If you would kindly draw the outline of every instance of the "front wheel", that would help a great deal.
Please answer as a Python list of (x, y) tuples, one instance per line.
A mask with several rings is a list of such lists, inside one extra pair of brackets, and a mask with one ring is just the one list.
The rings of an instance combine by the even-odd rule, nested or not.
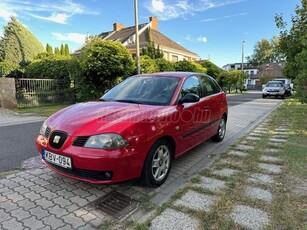
[(219, 142), (223, 140), (225, 136), (226, 130), (226, 119), (227, 118), (223, 117), (222, 118), (220, 121), (219, 126), (217, 132), (211, 139), (216, 142)]
[(166, 180), (169, 174), (171, 166), (171, 163), (172, 149), (170, 145), (167, 140), (163, 139), (161, 139), (154, 143), (149, 152), (145, 161), (143, 168), (141, 179), (141, 183), (149, 187), (157, 187), (163, 184)]

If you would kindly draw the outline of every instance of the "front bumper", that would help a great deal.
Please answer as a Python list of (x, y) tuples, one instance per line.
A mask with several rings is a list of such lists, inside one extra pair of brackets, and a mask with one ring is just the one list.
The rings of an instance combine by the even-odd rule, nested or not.
[(262, 94), (265, 96), (282, 96), (286, 93), (284, 92), (263, 92)]
[(39, 134), (36, 139), (36, 146), (39, 154), (42, 155), (43, 148), (44, 149), (54, 153), (68, 157), (71, 157), (72, 161), (72, 169), (67, 169), (48, 162), (42, 158), (42, 160), (50, 169), (64, 176), (75, 179), (97, 184), (110, 184), (128, 180), (135, 178), (140, 177), (145, 156), (141, 155), (139, 151), (143, 152), (130, 146), (124, 148), (107, 150), (103, 149), (95, 149), (73, 146), (70, 144), (66, 144), (60, 149), (55, 149), (49, 146), (46, 138)]

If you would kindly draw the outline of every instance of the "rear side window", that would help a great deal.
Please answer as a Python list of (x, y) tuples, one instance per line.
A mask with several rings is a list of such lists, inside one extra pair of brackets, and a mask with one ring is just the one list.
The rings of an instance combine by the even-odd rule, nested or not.
[(205, 76), (200, 76), (201, 83), (202, 89), (202, 97), (205, 97), (210, 95), (215, 94), (220, 92), (220, 88), (215, 81), (210, 78), (211, 77)]

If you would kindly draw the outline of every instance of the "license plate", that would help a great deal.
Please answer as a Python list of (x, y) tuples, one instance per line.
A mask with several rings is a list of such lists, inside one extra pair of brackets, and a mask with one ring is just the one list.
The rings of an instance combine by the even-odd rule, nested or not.
[(57, 165), (62, 167), (71, 169), (72, 168), (71, 159), (70, 157), (63, 156), (43, 149), (42, 154), (43, 159), (44, 159), (49, 162)]

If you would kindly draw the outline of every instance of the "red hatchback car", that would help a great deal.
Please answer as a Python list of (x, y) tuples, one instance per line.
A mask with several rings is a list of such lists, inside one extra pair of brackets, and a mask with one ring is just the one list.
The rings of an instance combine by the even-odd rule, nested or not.
[(180, 72), (166, 72), (162, 73), (137, 75), (128, 78), (103, 95), (99, 101), (88, 102), (76, 104), (61, 110), (51, 116), (44, 122), (36, 139), (36, 145), (44, 163), (52, 170), (62, 175), (72, 178), (93, 183), (110, 184), (139, 177), (144, 185), (152, 187), (160, 186), (166, 180), (170, 170), (172, 160), (178, 157), (211, 137), (215, 141), (222, 141), (225, 135), (228, 108), (225, 94), (214, 79), (204, 74)]

